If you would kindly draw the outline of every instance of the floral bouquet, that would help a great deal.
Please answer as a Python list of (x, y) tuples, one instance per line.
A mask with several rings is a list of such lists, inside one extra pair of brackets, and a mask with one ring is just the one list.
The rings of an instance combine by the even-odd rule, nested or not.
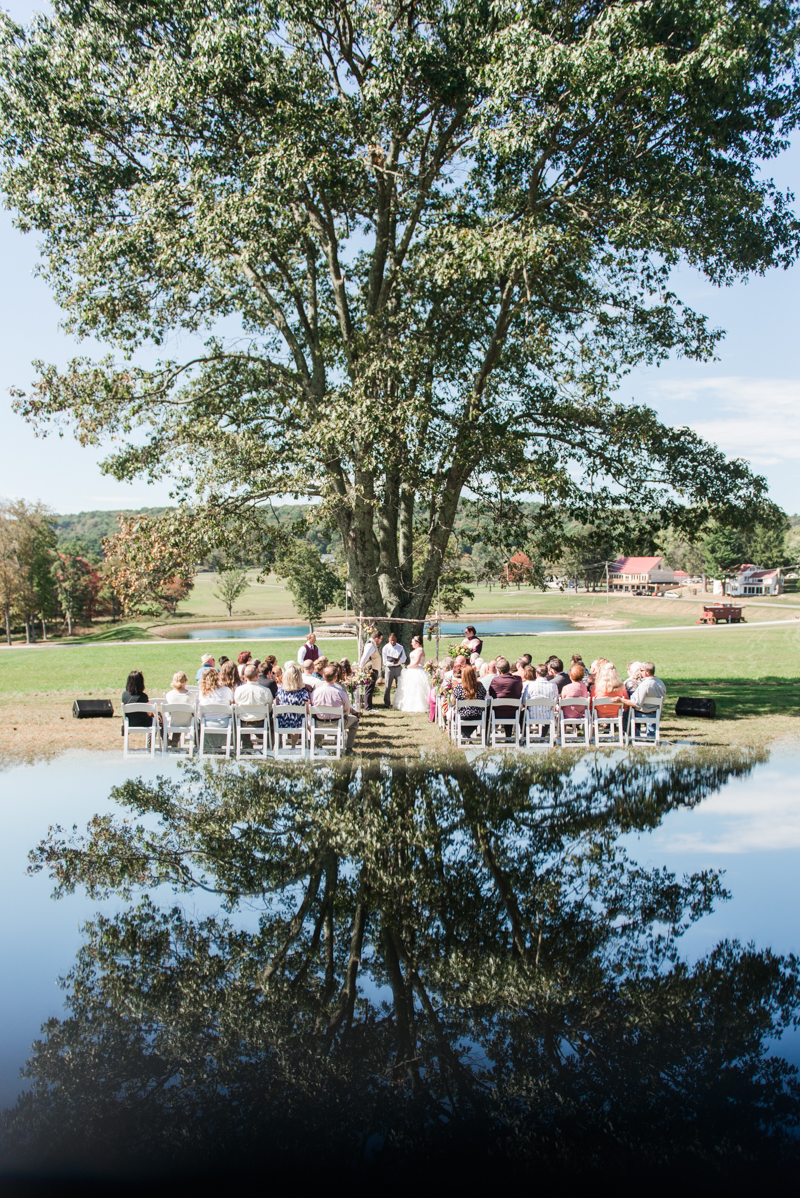
[(438, 693), (441, 696), (443, 705), (450, 705), (451, 701), (451, 697), (454, 687), (452, 679), (441, 683)]
[(426, 660), (424, 667), (427, 673), (432, 680), (434, 676), (438, 670), (438, 664), (432, 660)]
[(462, 655), (469, 658), (470, 652), (463, 642), (454, 642), (449, 645), (447, 651), (448, 655), (454, 658)]
[(371, 671), (369, 667), (355, 666), (348, 677), (343, 680), (343, 684), (347, 690), (352, 699), (358, 691), (371, 677)]

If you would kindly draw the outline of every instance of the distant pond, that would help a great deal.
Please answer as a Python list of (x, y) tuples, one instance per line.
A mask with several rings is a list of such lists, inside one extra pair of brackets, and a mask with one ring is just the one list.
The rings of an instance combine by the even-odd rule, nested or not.
[[(236, 639), (265, 639), (305, 637), (308, 630), (308, 624), (290, 625), (264, 625), (256, 627), (222, 628), (213, 627), (170, 630), (170, 639), (181, 639), (196, 641)], [(565, 632), (574, 630), (575, 626), (568, 618), (528, 618), (517, 619), (495, 619), (476, 623), (479, 635), (484, 636), (507, 634), (532, 635), (541, 633)], [(443, 637), (463, 635), (465, 622), (443, 622), (441, 628)], [(325, 637), (325, 626), (320, 626), (317, 630), (319, 637)]]

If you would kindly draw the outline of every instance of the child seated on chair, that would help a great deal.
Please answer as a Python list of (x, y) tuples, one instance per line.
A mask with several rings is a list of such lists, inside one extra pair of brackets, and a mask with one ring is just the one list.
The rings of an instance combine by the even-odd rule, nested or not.
[(568, 719), (578, 719), (584, 716), (587, 710), (583, 707), (568, 704), (564, 705), (564, 700), (572, 698), (588, 698), (588, 689), (583, 680), (586, 673), (585, 669), (582, 665), (574, 664), (569, 671), (570, 681), (561, 688), (562, 716)]

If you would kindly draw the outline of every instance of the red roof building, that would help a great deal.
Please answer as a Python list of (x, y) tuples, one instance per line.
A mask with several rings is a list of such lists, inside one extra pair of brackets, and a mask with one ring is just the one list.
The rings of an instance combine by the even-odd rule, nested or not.
[(664, 564), (663, 557), (621, 557), (609, 567), (609, 590), (636, 594), (655, 594), (667, 587), (675, 584), (675, 572)]

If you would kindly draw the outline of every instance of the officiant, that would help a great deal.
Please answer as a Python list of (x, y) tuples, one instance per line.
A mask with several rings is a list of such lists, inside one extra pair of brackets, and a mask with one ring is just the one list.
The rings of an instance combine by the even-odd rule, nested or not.
[(402, 667), (407, 660), (404, 648), (398, 641), (395, 633), (391, 632), (382, 652), (382, 656), (384, 672), (384, 707), (391, 707), (391, 691), (392, 685), (397, 685), (399, 681)]

